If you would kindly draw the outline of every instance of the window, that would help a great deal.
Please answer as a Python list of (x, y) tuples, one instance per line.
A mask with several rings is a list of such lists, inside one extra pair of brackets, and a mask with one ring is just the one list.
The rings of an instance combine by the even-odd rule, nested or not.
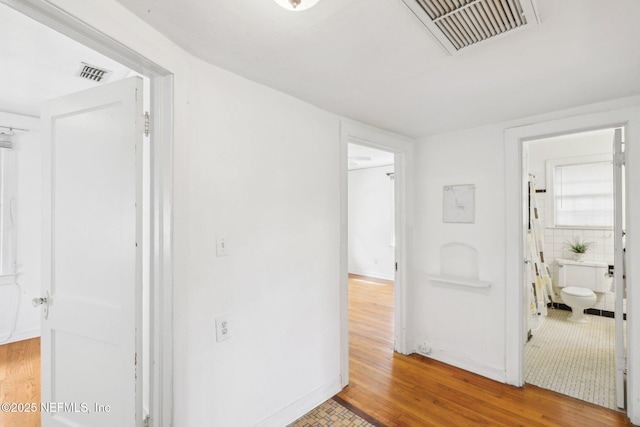
[(612, 228), (614, 219), (613, 174), (613, 165), (610, 154), (577, 158), (553, 160), (547, 162), (547, 169), (550, 180), (548, 180), (551, 200), (551, 212), (554, 225), (558, 227), (575, 227)]

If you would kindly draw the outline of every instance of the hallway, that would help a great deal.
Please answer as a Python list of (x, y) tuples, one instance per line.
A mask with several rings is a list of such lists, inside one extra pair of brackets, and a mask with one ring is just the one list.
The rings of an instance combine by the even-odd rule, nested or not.
[(393, 283), (359, 276), (349, 276), (350, 385), (337, 396), (359, 412), (363, 412), (382, 426), (475, 426), (480, 425), (503, 426), (546, 426), (579, 427), (586, 426), (632, 426), (624, 414), (530, 385), (519, 388), (500, 383), (416, 354), (406, 356), (393, 352)]

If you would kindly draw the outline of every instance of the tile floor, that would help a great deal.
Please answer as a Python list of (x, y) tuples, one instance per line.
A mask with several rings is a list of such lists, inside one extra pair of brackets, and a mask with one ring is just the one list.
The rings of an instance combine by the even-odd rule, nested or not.
[(577, 324), (566, 321), (571, 312), (550, 308), (548, 312), (548, 316), (525, 347), (525, 382), (615, 410), (615, 342), (614, 319), (589, 315), (590, 324)]
[(336, 427), (345, 427), (349, 426), (364, 427), (376, 427), (332, 399), (330, 399), (312, 411), (289, 426), (290, 427), (319, 427), (323, 426)]

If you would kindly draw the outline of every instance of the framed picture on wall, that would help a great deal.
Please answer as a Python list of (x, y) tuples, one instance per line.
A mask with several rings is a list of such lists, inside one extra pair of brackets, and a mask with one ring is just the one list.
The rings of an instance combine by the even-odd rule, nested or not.
[(466, 185), (451, 185), (443, 187), (443, 222), (448, 223), (474, 223), (475, 219), (475, 184), (468, 184)]

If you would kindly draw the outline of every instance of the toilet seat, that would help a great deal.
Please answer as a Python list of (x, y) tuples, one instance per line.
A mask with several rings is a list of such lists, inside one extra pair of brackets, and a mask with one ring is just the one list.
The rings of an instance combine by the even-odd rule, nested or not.
[(562, 288), (562, 292), (563, 292), (568, 295), (579, 297), (589, 297), (596, 294), (591, 290), (586, 288), (577, 287), (571, 286), (573, 287), (566, 287)]

